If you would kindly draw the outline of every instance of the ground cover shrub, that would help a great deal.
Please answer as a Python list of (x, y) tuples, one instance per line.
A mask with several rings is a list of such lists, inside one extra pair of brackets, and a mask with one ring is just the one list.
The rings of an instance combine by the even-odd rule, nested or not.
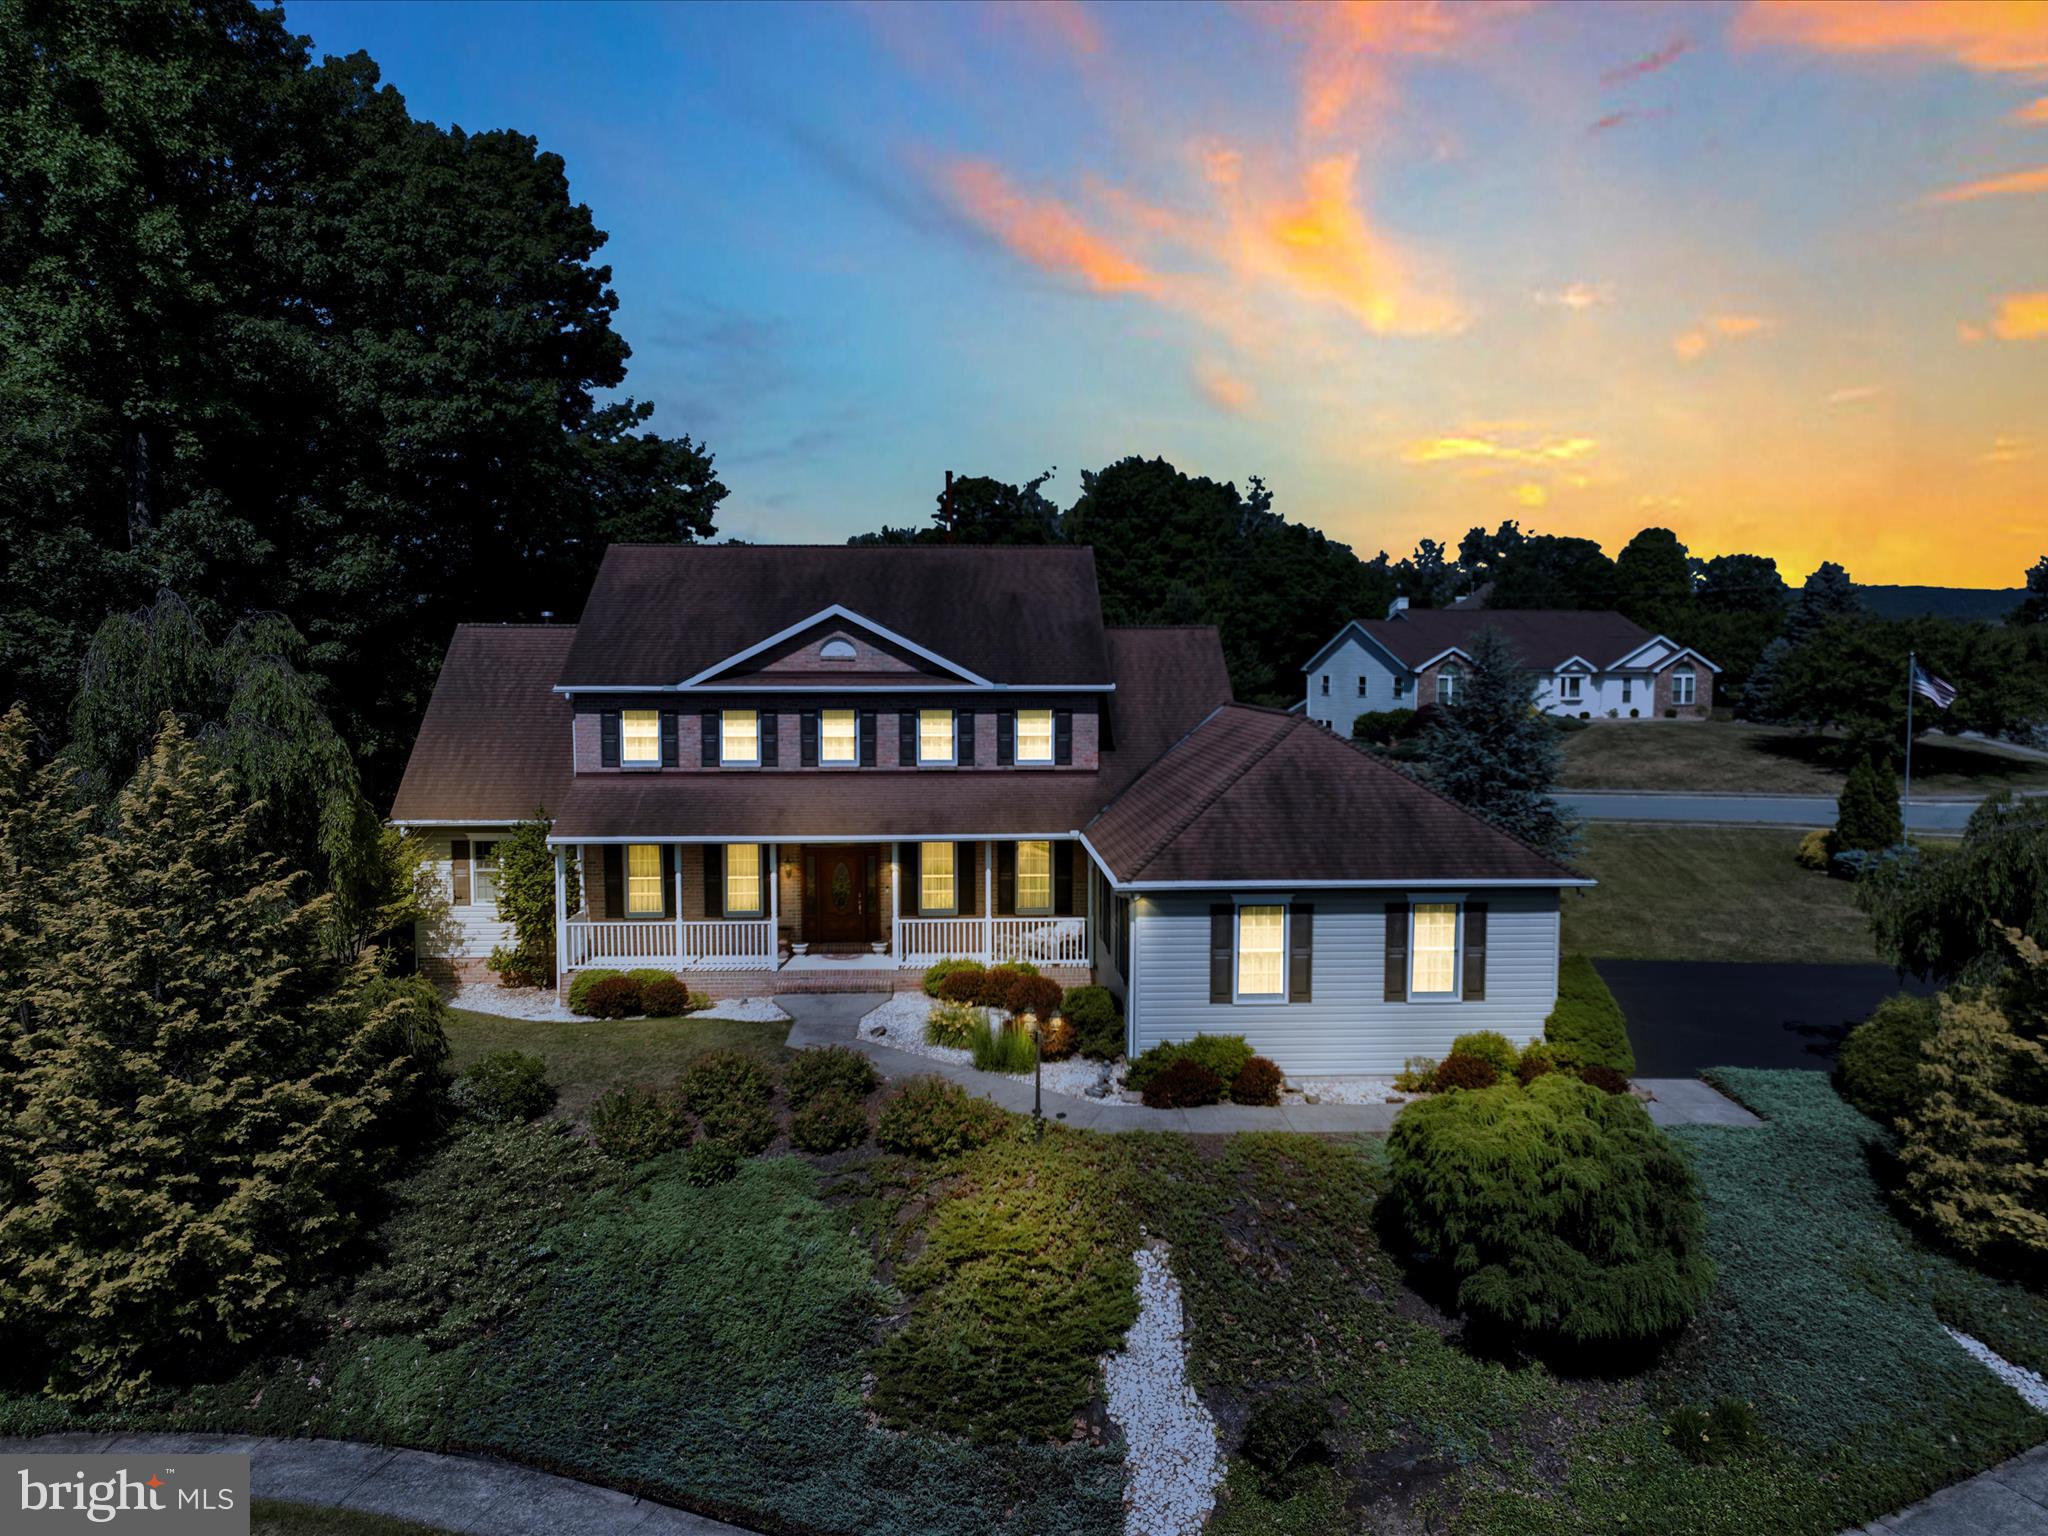
[(1466, 1033), (1455, 1038), (1451, 1046), (1451, 1054), (1461, 1054), (1480, 1057), (1493, 1065), (1500, 1076), (1509, 1076), (1515, 1073), (1519, 1059), (1517, 1048), (1501, 1033), (1489, 1030)]
[(783, 1073), (784, 1090), (792, 1107), (800, 1108), (822, 1094), (836, 1092), (857, 1102), (866, 1098), (878, 1086), (880, 1078), (871, 1061), (857, 1050), (841, 1045), (799, 1051), (785, 1065)]
[(1837, 1084), (1844, 1097), (1865, 1114), (1886, 1125), (1893, 1125), (1919, 1105), (1926, 1091), (1921, 1071), (1926, 1059), (1921, 1048), (1937, 1031), (1940, 1010), (1938, 999), (1902, 993), (1882, 1001), (1869, 1017), (1848, 1034), (1839, 1051)]
[(938, 995), (943, 1001), (960, 1004), (981, 1005), (988, 989), (985, 972), (978, 966), (963, 966), (946, 974), (938, 983)]
[(935, 1077), (911, 1079), (881, 1108), (876, 1131), (877, 1140), (885, 1149), (927, 1159), (950, 1158), (994, 1142), (1008, 1131), (1008, 1117), (998, 1106), (972, 1095), (957, 1084)]
[(1206, 1068), (1223, 1084), (1231, 1083), (1253, 1053), (1243, 1036), (1198, 1034), (1186, 1040), (1165, 1042), (1150, 1048), (1132, 1061), (1126, 1075), (1127, 1086), (1141, 1092), (1152, 1078), (1177, 1061), (1190, 1060)]
[(1630, 1092), (1630, 1083), (1627, 1077), (1611, 1068), (1598, 1063), (1584, 1063), (1575, 1068), (1575, 1075), (1581, 1080), (1611, 1095), (1622, 1095)]
[(1077, 1044), (1077, 1033), (1071, 1021), (1057, 1013), (1039, 1015), (1038, 1033), (1041, 1053), (1045, 1061), (1059, 1061), (1073, 1057)]
[(537, 1056), (511, 1050), (489, 1052), (468, 1065), (458, 1076), (452, 1090), (453, 1101), (466, 1116), (484, 1123), (510, 1123), (531, 1120), (547, 1112), (556, 1100), (556, 1091), (547, 1079), (545, 1063)]
[(789, 1138), (801, 1150), (818, 1154), (832, 1153), (859, 1145), (867, 1139), (869, 1128), (867, 1113), (860, 1098), (842, 1087), (831, 1087), (815, 1094), (792, 1114)]
[(984, 1020), (979, 1029), (970, 1037), (969, 1046), (974, 1066), (979, 1070), (1011, 1074), (1030, 1073), (1036, 1064), (1036, 1047), (1031, 1034), (1013, 1020), (997, 1026)]
[(597, 1099), (590, 1110), (589, 1127), (594, 1142), (603, 1153), (622, 1162), (639, 1163), (687, 1145), (692, 1135), (688, 1114), (669, 1096), (649, 1087), (629, 1087), (606, 1092)]
[(1141, 1099), (1149, 1108), (1178, 1108), (1206, 1106), (1220, 1102), (1226, 1088), (1225, 1080), (1213, 1069), (1200, 1061), (1185, 1056), (1174, 1059), (1148, 1077), (1141, 1091)]
[(1664, 1420), (1664, 1436), (1675, 1451), (1697, 1465), (1717, 1465), (1756, 1449), (1762, 1437), (1760, 1419), (1753, 1404), (1724, 1396), (1707, 1409), (1688, 1405), (1673, 1410)]
[(571, 1012), (585, 1016), (589, 1016), (588, 997), (591, 989), (601, 982), (623, 974), (615, 969), (598, 968), (579, 971), (571, 980), (567, 995), (567, 1004)]
[(959, 971), (973, 970), (978, 972), (981, 968), (978, 962), (969, 959), (947, 958), (934, 963), (923, 972), (922, 985), (927, 996), (934, 998), (941, 996), (940, 985), (947, 976)]
[(1833, 829), (1814, 829), (1804, 834), (1798, 842), (1795, 853), (1795, 862), (1802, 868), (1817, 872), (1825, 872), (1834, 853), (1838, 851)]
[(1628, 1075), (1636, 1069), (1623, 1012), (1591, 961), (1582, 955), (1569, 955), (1560, 962), (1557, 1000), (1545, 1024), (1544, 1038), (1562, 1059), (1601, 1064)]
[(933, 1006), (928, 1015), (924, 1033), (927, 1043), (955, 1049), (968, 1049), (977, 1035), (987, 1028), (986, 1012), (975, 1003), (941, 1002)]
[(1255, 1055), (1246, 1062), (1230, 1085), (1230, 1097), (1233, 1102), (1241, 1105), (1272, 1106), (1279, 1104), (1284, 1077), (1277, 1065), (1268, 1059)]
[(629, 976), (615, 975), (596, 982), (585, 994), (583, 1012), (592, 1018), (615, 1019), (637, 1016), (645, 1012), (641, 985)]
[(1030, 1013), (1042, 1022), (1057, 1015), (1065, 995), (1058, 982), (1042, 975), (1032, 974), (1017, 977), (1009, 985), (1009, 1008), (1014, 1014)]
[(1438, 1093), (1461, 1089), (1487, 1089), (1498, 1083), (1500, 1075), (1498, 1068), (1486, 1058), (1454, 1051), (1438, 1065), (1431, 1076), (1430, 1089)]
[(1631, 1098), (1609, 1096), (1559, 1072), (1521, 1088), (1511, 1084), (1423, 1099), (1404, 1108), (1387, 1140), (1389, 1216), (1454, 1292), (1456, 1303), (1482, 1332), (1532, 1342), (1624, 1349), (1666, 1338), (1690, 1320), (1712, 1289), (1713, 1267), (1704, 1250), (1701, 1196), (1685, 1157)]
[(1424, 1056), (1412, 1056), (1406, 1059), (1401, 1070), (1394, 1075), (1393, 1085), (1397, 1091), (1408, 1093), (1431, 1092), (1438, 1063), (1435, 1059)]
[(1124, 1054), (1125, 1032), (1123, 1017), (1113, 993), (1098, 984), (1071, 989), (1065, 994), (1061, 1011), (1073, 1026), (1080, 1055), (1092, 1060), (1116, 1060)]
[(738, 1150), (724, 1141), (701, 1140), (688, 1147), (680, 1161), (680, 1174), (686, 1183), (699, 1187), (708, 1187), (725, 1181), (733, 1176), (741, 1165), (742, 1157)]
[(1240, 1453), (1258, 1471), (1261, 1491), (1269, 1500), (1290, 1497), (1311, 1467), (1330, 1461), (1329, 1438), (1335, 1426), (1327, 1400), (1308, 1390), (1285, 1389), (1268, 1393), (1257, 1401), (1247, 1419)]
[(662, 975), (641, 984), (641, 999), (643, 1012), (650, 1018), (682, 1017), (706, 1005), (708, 1000), (693, 994), (683, 982), (672, 976)]

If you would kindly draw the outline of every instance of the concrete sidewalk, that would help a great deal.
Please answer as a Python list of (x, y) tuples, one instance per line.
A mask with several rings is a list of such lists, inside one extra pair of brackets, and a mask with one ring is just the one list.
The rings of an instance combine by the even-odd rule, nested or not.
[(508, 1536), (752, 1536), (741, 1528), (608, 1489), (491, 1458), (446, 1455), (322, 1439), (299, 1440), (207, 1434), (69, 1434), (28, 1439), (0, 1439), (0, 1452), (40, 1454), (74, 1452), (226, 1453), (251, 1455), (251, 1497), (379, 1514), (446, 1530)]
[[(1045, 1118), (1073, 1128), (1103, 1132), (1150, 1131), (1209, 1134), (1280, 1130), (1316, 1133), (1383, 1134), (1392, 1128), (1400, 1104), (1285, 1104), (1272, 1108), (1223, 1104), (1187, 1109), (1158, 1109), (1047, 1091), (1043, 1097)], [(1033, 1082), (886, 1046), (859, 1036), (859, 1020), (887, 999), (882, 994), (790, 994), (777, 999), (793, 1019), (787, 1042), (792, 1047), (846, 1045), (865, 1053), (887, 1079), (900, 1079), (926, 1075), (944, 1077), (1014, 1112), (1029, 1114), (1033, 1106)], [(1656, 1096), (1646, 1107), (1658, 1124), (1760, 1125), (1754, 1114), (1697, 1079), (1643, 1079), (1640, 1084)]]
[(2048, 1530), (2048, 1445), (2043, 1445), (1944, 1490), (1902, 1511), (1872, 1522), (1844, 1536), (2039, 1536)]

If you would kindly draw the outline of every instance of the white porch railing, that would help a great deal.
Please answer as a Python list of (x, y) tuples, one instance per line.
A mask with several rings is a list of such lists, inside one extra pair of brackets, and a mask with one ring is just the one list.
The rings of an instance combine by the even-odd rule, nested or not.
[(900, 963), (905, 966), (924, 966), (945, 958), (973, 958), (981, 955), (984, 941), (984, 924), (981, 918), (905, 918), (900, 921)]
[(670, 920), (578, 920), (565, 921), (561, 961), (566, 970), (616, 962), (702, 969), (774, 969), (776, 957), (772, 922), (764, 919)]
[(994, 920), (991, 942), (993, 963), (1008, 961), (1027, 961), (1037, 964), (1084, 966), (1089, 963), (1085, 919), (1078, 917), (1041, 917), (999, 917)]

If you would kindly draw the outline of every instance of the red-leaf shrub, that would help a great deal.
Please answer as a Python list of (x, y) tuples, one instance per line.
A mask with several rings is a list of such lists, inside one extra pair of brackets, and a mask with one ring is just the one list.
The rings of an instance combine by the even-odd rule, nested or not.
[(1610, 1094), (1627, 1094), (1630, 1090), (1630, 1082), (1624, 1074), (1603, 1064), (1587, 1063), (1579, 1067), (1578, 1076), (1584, 1081)]
[(651, 1018), (679, 1017), (690, 1013), (693, 1004), (689, 990), (683, 982), (673, 976), (666, 976), (644, 983), (641, 987), (641, 999), (644, 1012)]
[(1240, 1070), (1231, 1086), (1230, 1097), (1233, 1102), (1242, 1105), (1272, 1106), (1278, 1104), (1284, 1076), (1274, 1061), (1255, 1055)]
[(641, 1014), (644, 1008), (641, 984), (624, 974), (604, 978), (590, 987), (585, 997), (585, 1010), (590, 1016), (603, 1019), (617, 1019)]
[(982, 1002), (986, 974), (979, 966), (969, 967), (964, 966), (945, 974), (938, 983), (938, 996), (943, 1000), (956, 1003), (977, 1004)]
[(1437, 1068), (1433, 1081), (1434, 1091), (1441, 1092), (1458, 1089), (1481, 1089), (1493, 1086), (1499, 1080), (1499, 1072), (1493, 1063), (1481, 1057), (1453, 1051)]
[(1019, 975), (1009, 982), (1009, 1008), (1014, 1013), (1032, 1013), (1042, 1022), (1054, 1016), (1060, 1008), (1064, 993), (1058, 982), (1042, 975)]
[(1147, 1082), (1142, 1093), (1143, 1102), (1149, 1107), (1160, 1108), (1194, 1107), (1214, 1104), (1222, 1100), (1225, 1084), (1220, 1074), (1197, 1061), (1181, 1058), (1170, 1063)]

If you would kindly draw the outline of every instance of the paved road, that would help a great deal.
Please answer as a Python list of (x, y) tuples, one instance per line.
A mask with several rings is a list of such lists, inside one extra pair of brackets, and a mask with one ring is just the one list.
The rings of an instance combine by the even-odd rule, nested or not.
[[(1836, 803), (1833, 797), (1601, 791), (1561, 791), (1555, 797), (1562, 805), (1591, 820), (1820, 827), (1832, 825), (1836, 818)], [(1960, 832), (1979, 802), (1970, 800), (1925, 801), (1917, 798), (1904, 815), (1908, 829), (1932, 832)]]
[(1903, 982), (1886, 966), (1598, 960), (1594, 963), (1625, 1012), (1640, 1074), (1646, 1077), (1686, 1077), (1715, 1066), (1832, 1070), (1841, 1039), (1884, 998), (1902, 990), (1925, 994), (1935, 989), (1908, 976)]

